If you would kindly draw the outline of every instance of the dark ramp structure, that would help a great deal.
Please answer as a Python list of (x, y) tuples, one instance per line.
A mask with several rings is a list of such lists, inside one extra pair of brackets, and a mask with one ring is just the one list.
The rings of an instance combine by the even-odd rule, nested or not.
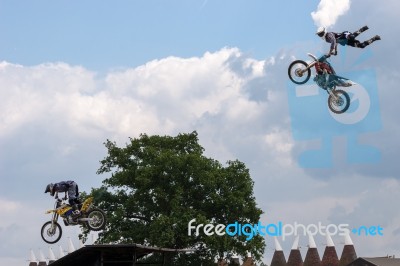
[(386, 257), (372, 257), (374, 258), (360, 257), (358, 258), (350, 264), (347, 266), (400, 266), (400, 259), (388, 256)]
[(81, 248), (55, 261), (48, 265), (55, 266), (64, 266), (68, 265), (81, 266), (113, 266), (111, 265), (124, 266), (141, 265), (145, 264), (149, 265), (149, 263), (141, 263), (140, 259), (150, 254), (155, 253), (161, 254), (160, 255), (161, 260), (150, 265), (165, 265), (166, 261), (165, 260), (167, 254), (182, 252), (190, 252), (193, 250), (181, 249), (173, 249), (152, 247), (135, 244), (104, 244), (102, 245), (88, 245)]

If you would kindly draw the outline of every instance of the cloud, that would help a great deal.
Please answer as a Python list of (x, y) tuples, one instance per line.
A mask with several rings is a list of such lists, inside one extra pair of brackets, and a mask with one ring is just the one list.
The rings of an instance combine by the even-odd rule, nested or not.
[[(12, 197), (23, 196), (24, 192), (34, 197), (33, 191), (42, 191), (45, 184), (58, 181), (64, 178), (75, 179), (82, 185), (82, 189), (88, 189), (92, 186), (98, 186), (101, 181), (95, 174), (105, 150), (102, 144), (106, 139), (116, 140), (121, 146), (131, 137), (137, 137), (140, 133), (168, 135), (197, 130), (210, 156), (220, 158), (224, 161), (237, 158), (241, 146), (235, 145), (230, 148), (229, 139), (219, 143), (230, 132), (237, 132), (238, 137), (244, 134), (253, 135), (252, 130), (258, 128), (257, 136), (251, 137), (255, 140), (264, 138), (265, 130), (265, 111), (276, 121), (267, 125), (272, 127), (280, 121), (276, 115), (284, 116), (285, 112), (277, 112), (273, 106), (281, 106), (278, 102), (285, 99), (284, 92), (277, 89), (266, 89), (263, 82), (265, 67), (269, 64), (242, 54), (238, 48), (223, 48), (215, 53), (207, 52), (201, 57), (184, 58), (172, 57), (151, 61), (139, 67), (116, 71), (111, 71), (102, 76), (80, 66), (73, 66), (63, 63), (48, 63), (30, 67), (4, 62), (0, 63), (0, 96), (2, 103), (0, 107), (0, 148), (5, 152), (0, 153), (0, 178), (6, 183), (0, 189), (5, 196)], [(32, 185), (31, 190), (10, 190), (16, 180)], [(261, 92), (258, 96), (252, 95), (252, 88)], [(247, 147), (246, 138), (241, 138), (242, 145)], [(248, 124), (256, 125), (249, 129)], [(234, 135), (233, 142), (238, 142)]]
[[(48, 176), (68, 176), (81, 179), (89, 187), (91, 181), (82, 176), (93, 176), (104, 151), (102, 144), (107, 138), (116, 141), (122, 145), (131, 137), (137, 137), (140, 133), (157, 134), (173, 134), (197, 130), (208, 155), (223, 161), (235, 158), (253, 163), (259, 161), (259, 165), (248, 165), (257, 169), (268, 168), (279, 173), (282, 166), (297, 167), (297, 157), (300, 152), (315, 147), (314, 143), (307, 143), (293, 140), (287, 93), (287, 67), (293, 59), (293, 52), (285, 50), (265, 60), (257, 60), (235, 48), (224, 48), (215, 52), (206, 52), (203, 56), (187, 58), (171, 57), (151, 61), (138, 67), (108, 72), (103, 77), (82, 67), (60, 63), (42, 64), (31, 68), (4, 62), (0, 64), (0, 96), (2, 100), (0, 107), (0, 144), (7, 153), (0, 154), (0, 169), (6, 177), (20, 176), (29, 183), (32, 175), (40, 176), (40, 170)], [(319, 178), (326, 178), (359, 171), (367, 175), (393, 177), (395, 170), (394, 165), (383, 164), (379, 167), (370, 167), (347, 165), (329, 172), (323, 171), (307, 171), (309, 175)], [(373, 142), (380, 150), (390, 147), (391, 154), (397, 151), (395, 144), (389, 142), (390, 132), (383, 131), (384, 138), (372, 136)], [(73, 164), (78, 160), (81, 164), (63, 171), (64, 165)], [(389, 77), (384, 83), (394, 87), (395, 83)], [(17, 167), (6, 167), (18, 161), (22, 164)], [(79, 167), (86, 169), (84, 174)], [(49, 164), (59, 167), (48, 167)]]
[[(3, 100), (0, 109), (0, 136), (6, 139), (32, 124), (35, 130), (42, 130), (52, 135), (73, 136), (87, 138), (110, 138), (125, 139), (143, 132), (155, 134), (170, 134), (175, 132), (193, 130), (193, 122), (207, 115), (213, 115), (224, 113), (225, 118), (232, 121), (240, 117), (241, 121), (252, 119), (259, 114), (260, 109), (255, 102), (247, 99), (241, 90), (248, 80), (262, 75), (263, 67), (262, 62), (243, 57), (237, 48), (225, 48), (215, 53), (206, 53), (200, 58), (183, 58), (171, 57), (152, 61), (140, 67), (108, 73), (105, 77), (97, 77), (95, 73), (82, 68), (61, 63), (45, 64), (32, 67), (25, 67), (4, 62), (0, 66), (1, 73), (0, 80), (0, 95)], [(59, 148), (63, 154), (69, 154), (76, 149), (76, 145), (70, 144)]]
[(1, 199), (0, 197), (0, 208), (3, 212), (8, 213), (10, 213), (18, 211), (21, 207), (21, 205), (17, 202), (5, 199)]
[(350, 8), (350, 0), (321, 0), (318, 6), (317, 11), (311, 12), (311, 16), (314, 21), (315, 25), (320, 26), (329, 27), (334, 25), (339, 17), (347, 13)]

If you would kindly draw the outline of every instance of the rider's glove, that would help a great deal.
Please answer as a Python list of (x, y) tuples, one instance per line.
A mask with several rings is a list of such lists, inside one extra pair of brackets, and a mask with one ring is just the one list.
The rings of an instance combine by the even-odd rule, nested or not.
[(330, 57), (330, 55), (335, 55), (336, 57), (337, 53), (337, 49), (333, 49), (331, 50), (330, 50), (328, 54), (325, 55), (328, 57)]

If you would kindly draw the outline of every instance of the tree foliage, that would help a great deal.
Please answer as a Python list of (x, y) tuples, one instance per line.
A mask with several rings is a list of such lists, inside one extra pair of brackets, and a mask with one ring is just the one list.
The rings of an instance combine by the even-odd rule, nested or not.
[(197, 132), (186, 134), (180, 134), (176, 137), (166, 136), (150, 136), (143, 134), (127, 143), (125, 147), (118, 147), (115, 142), (108, 140), (105, 145), (109, 153), (101, 162), (98, 174), (112, 173), (103, 182), (103, 186), (97, 189), (93, 189), (92, 193), (100, 207), (106, 211), (108, 220), (107, 228), (100, 235), (99, 242), (104, 243), (136, 243), (169, 248), (191, 248), (197, 250), (191, 254), (181, 254), (173, 259), (176, 265), (197, 265), (211, 263), (217, 258), (221, 258), (234, 253), (245, 256), (248, 251), (257, 259), (261, 258), (265, 245), (262, 236), (255, 236), (251, 241), (246, 241), (244, 236), (208, 236), (203, 233), (188, 236), (188, 221), (196, 219), (194, 225), (210, 223), (215, 224), (246, 223), (257, 224), (262, 212), (257, 206), (253, 193), (253, 182), (244, 163), (237, 160), (227, 162), (225, 167), (219, 161), (203, 156), (204, 149), (198, 142)]

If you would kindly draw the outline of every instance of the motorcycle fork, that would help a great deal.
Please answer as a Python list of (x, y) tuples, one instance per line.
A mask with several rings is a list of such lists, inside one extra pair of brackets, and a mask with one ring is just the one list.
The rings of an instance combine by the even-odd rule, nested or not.
[(300, 71), (301, 73), (302, 74), (303, 74), (308, 70), (314, 66), (317, 62), (315, 61), (309, 64), (308, 65), (306, 68)]
[(315, 61), (307, 65), (307, 67), (303, 69), (299, 68), (295, 70), (297, 71), (295, 71), (297, 76), (301, 77), (302, 75), (315, 65), (317, 62), (315, 62)]
[(332, 86), (334, 87), (330, 89), (329, 87), (327, 90), (328, 94), (336, 101), (334, 102), (339, 101), (337, 100), (341, 98), (335, 94), (335, 92), (336, 86)]
[(55, 211), (52, 218), (52, 230), (54, 228), (59, 216)]

